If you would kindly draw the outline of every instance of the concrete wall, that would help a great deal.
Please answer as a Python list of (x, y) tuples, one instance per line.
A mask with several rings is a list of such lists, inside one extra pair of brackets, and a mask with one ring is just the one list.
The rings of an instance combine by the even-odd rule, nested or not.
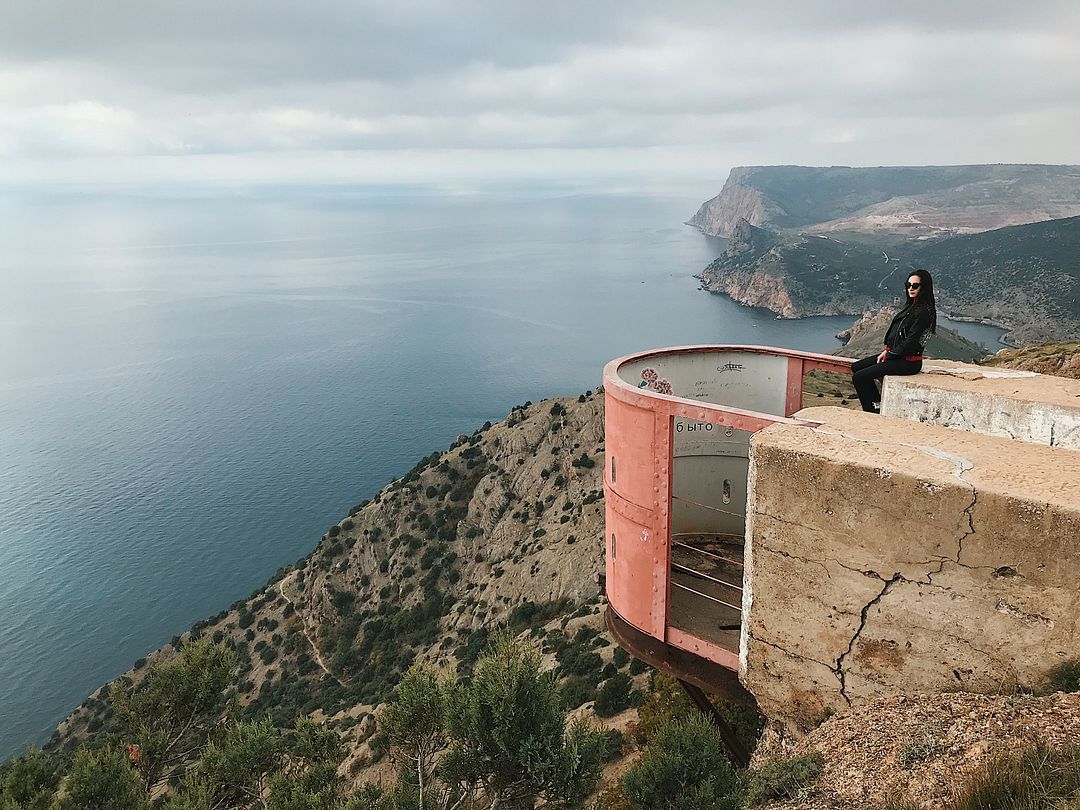
[(932, 361), (924, 364), (922, 373), (907, 377), (885, 377), (881, 414), (1024, 441), (1080, 449), (1080, 381), (1036, 374), (1031, 372), (989, 368), (946, 361)]
[(796, 728), (809, 728), (830, 712), (883, 694), (957, 689), (986, 692), (1037, 684), (1054, 664), (1080, 656), (1080, 452), (1007, 440), (836, 408), (811, 408), (798, 415), (823, 424), (818, 428), (776, 425), (754, 435), (751, 446), (741, 677), (767, 715)]

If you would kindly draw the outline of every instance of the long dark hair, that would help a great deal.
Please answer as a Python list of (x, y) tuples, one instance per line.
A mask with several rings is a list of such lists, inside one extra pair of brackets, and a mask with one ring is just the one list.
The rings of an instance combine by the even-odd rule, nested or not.
[(919, 277), (920, 283), (919, 295), (913, 300), (908, 298), (901, 312), (914, 308), (926, 308), (930, 318), (930, 331), (936, 334), (936, 306), (932, 276), (926, 269), (918, 268), (909, 272), (905, 277), (905, 281), (913, 275)]

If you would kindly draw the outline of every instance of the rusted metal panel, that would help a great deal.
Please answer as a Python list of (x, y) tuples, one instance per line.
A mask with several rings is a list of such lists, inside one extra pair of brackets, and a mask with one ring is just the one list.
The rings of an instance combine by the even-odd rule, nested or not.
[(655, 423), (658, 415), (654, 408), (643, 408), (616, 399), (605, 390), (605, 463), (604, 480), (607, 487), (626, 501), (645, 508), (651, 509), (657, 472), (655, 458), (659, 448), (655, 444)]
[(739, 651), (726, 649), (717, 645), (691, 635), (674, 627), (668, 627), (666, 638), (669, 644), (679, 649), (696, 654), (716, 663), (725, 668), (737, 671), (739, 667)]
[(737, 672), (700, 656), (677, 648), (642, 632), (631, 625), (609, 604), (605, 614), (606, 625), (617, 643), (637, 658), (654, 667), (699, 687), (708, 693), (722, 696), (725, 700), (739, 705), (756, 707), (756, 700), (739, 682)]
[(627, 621), (642, 631), (663, 639), (666, 617), (666, 594), (660, 591), (666, 584), (666, 576), (659, 574), (657, 570), (666, 567), (656, 561), (661, 533), (653, 526), (634, 521), (621, 515), (609, 504), (607, 508), (606, 544), (607, 566), (606, 590), (611, 603), (617, 606)]

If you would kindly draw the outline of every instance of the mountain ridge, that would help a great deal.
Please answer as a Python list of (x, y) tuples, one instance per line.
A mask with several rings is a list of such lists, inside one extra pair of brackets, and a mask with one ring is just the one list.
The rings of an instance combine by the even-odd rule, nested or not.
[(783, 230), (812, 229), (818, 232), (856, 231), (926, 238), (957, 233), (968, 233), (1043, 220), (1080, 215), (1080, 166), (1039, 164), (972, 164), (952, 166), (849, 167), (753, 166), (733, 168), (721, 192), (703, 204), (687, 223), (712, 236), (730, 236), (741, 218), (753, 224)]

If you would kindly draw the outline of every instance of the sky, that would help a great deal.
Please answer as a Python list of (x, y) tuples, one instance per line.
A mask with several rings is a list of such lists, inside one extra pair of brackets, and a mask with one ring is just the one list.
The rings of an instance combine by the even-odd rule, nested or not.
[(722, 180), (731, 166), (760, 164), (881, 165), (1005, 162), (1080, 163), (1080, 2), (967, 0), (924, 2), (640, 2), (636, 0), (452, 1), (310, 0), (5, 0), (0, 5), (0, 186), (85, 183), (467, 183), (588, 178), (614, 184)]

